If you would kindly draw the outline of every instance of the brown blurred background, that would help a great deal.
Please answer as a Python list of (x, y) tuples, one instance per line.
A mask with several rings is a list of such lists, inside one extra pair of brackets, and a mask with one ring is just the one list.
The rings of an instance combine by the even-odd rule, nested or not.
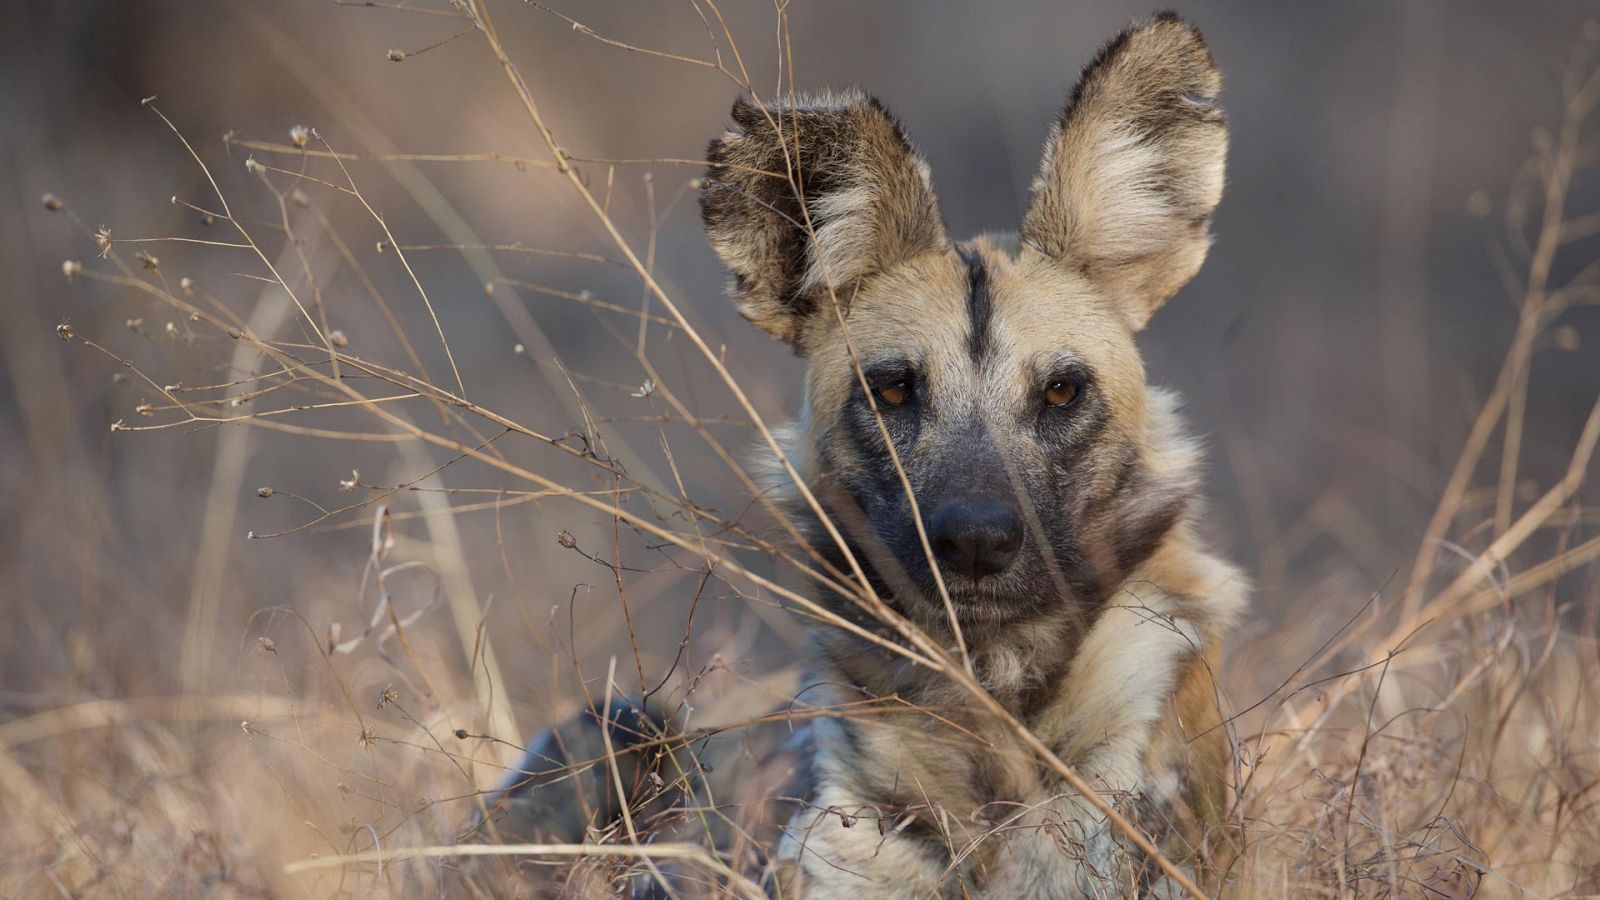
[[(216, 201), (196, 163), (141, 99), (150, 96), (198, 151), (270, 257), (286, 251), (275, 202), (223, 135), (282, 143), (303, 123), (343, 152), (547, 156), (536, 132), (476, 33), (424, 50), (462, 29), (462, 21), (317, 1), (7, 3), (0, 33), (0, 488), (0, 721), (91, 698), (329, 690), (303, 630), (267, 607), (295, 606), (319, 633), (341, 620), (348, 638), (366, 619), (355, 598), (370, 545), (370, 508), (282, 539), (245, 539), (303, 525), (317, 510), (267, 486), (331, 507), (352, 501), (340, 479), (392, 486), (446, 462), (445, 453), (231, 427), (112, 434), (146, 397), (110, 358), (55, 337), (62, 321), (169, 385), (228, 381), (234, 348), (188, 328), (149, 296), (61, 272), (64, 259), (107, 270), (92, 239), (39, 201), (52, 191), (90, 228), (106, 225), (116, 240), (174, 235), (231, 240), (169, 197), (208, 207)], [(1517, 317), (1507, 274), (1525, 270), (1526, 247), (1507, 231), (1506, 200), (1542, 132), (1559, 119), (1561, 70), (1597, 9), (1593, 2), (1195, 3), (1179, 9), (1206, 32), (1224, 72), (1233, 145), (1214, 251), (1200, 276), (1158, 316), (1142, 342), (1153, 381), (1179, 389), (1211, 449), (1212, 539), (1257, 574), (1260, 591), (1232, 673), (1243, 694), (1276, 684), (1371, 593), (1404, 576), (1465, 433), (1493, 381)], [(894, 109), (928, 159), (953, 233), (1015, 227), (1048, 121), (1097, 45), (1149, 8), (1125, 3), (807, 2), (788, 8), (798, 86), (859, 84)], [(611, 573), (556, 543), (565, 528), (586, 552), (611, 557), (610, 520), (558, 500), (504, 510), (403, 520), (393, 561), (427, 559), (451, 598), (424, 617), (424, 655), (461, 674), (441, 695), (470, 696), (460, 609), (484, 609), (507, 700), (523, 733), (572, 705), (571, 651), (590, 676), (631, 653)], [(622, 268), (559, 256), (416, 250), (408, 256), (436, 309), (470, 399), (553, 436), (584, 427), (551, 352), (572, 372), (634, 387), (645, 377), (625, 348), (579, 303), (484, 281), (503, 276), (638, 306), (640, 283)], [(580, 157), (696, 159), (725, 122), (736, 86), (712, 70), (608, 46), (529, 4), (491, 2), (499, 28), (562, 145)], [(502, 163), (356, 162), (349, 172), (402, 244), (494, 243), (618, 255), (554, 173)], [(737, 319), (721, 292), (722, 274), (700, 231), (689, 165), (585, 165), (582, 171), (675, 297), (773, 422), (797, 406), (800, 362)], [(1600, 382), (1600, 310), (1570, 313), (1577, 349), (1544, 348), (1534, 363), (1521, 472), (1534, 495), (1562, 472)], [(793, 663), (794, 624), (716, 584), (680, 677), (721, 652), (748, 685)], [(415, 287), (358, 201), (305, 183), (388, 299), (437, 382), (454, 381)], [(663, 674), (677, 653), (696, 580), (633, 539), (623, 563), (644, 569), (630, 595), (645, 669)], [(610, 39), (710, 59), (706, 26), (688, 3), (561, 3), (561, 9)], [(165, 278), (192, 277), (246, 318), (274, 303), (250, 254), (220, 247), (122, 244), (159, 255)], [(309, 223), (307, 252), (325, 282), (331, 324), (349, 334), (353, 352), (407, 364), (336, 249)], [(620, 454), (666, 477), (650, 399), (583, 381)], [(652, 328), (649, 354), (702, 416), (741, 416), (682, 339)], [(671, 447), (696, 500), (737, 517), (750, 500), (690, 430), (671, 426)], [(723, 9), (755, 81), (770, 90), (778, 70), (772, 5), (741, 1)], [(506, 439), (507, 456), (585, 488), (605, 487), (579, 466)], [(364, 649), (345, 672), (363, 705), (397, 675)], [(425, 484), (454, 488), (523, 488), (482, 467), (456, 466)], [(405, 493), (389, 503), (406, 514), (495, 496)], [(11, 750), (50, 792), (53, 749), (35, 743)], [(1563, 253), (1557, 276), (1572, 274), (1595, 257), (1595, 238)], [(195, 768), (243, 766), (245, 734)], [(430, 577), (397, 581), (407, 609), (427, 603)], [(755, 445), (748, 427), (713, 427), (736, 452)], [(328, 413), (305, 424), (374, 429), (373, 421)], [(1579, 182), (1573, 206), (1596, 209), (1600, 183)], [(281, 663), (255, 652), (263, 634), (279, 645)], [(1595, 592), (1593, 580), (1567, 580), (1560, 591)], [(343, 184), (325, 159), (306, 171)], [(256, 155), (295, 170), (293, 157)], [(631, 341), (637, 323), (612, 319)]]

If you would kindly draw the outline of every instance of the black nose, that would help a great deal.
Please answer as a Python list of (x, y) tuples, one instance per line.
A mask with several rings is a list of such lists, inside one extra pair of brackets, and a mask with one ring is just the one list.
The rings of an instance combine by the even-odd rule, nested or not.
[(988, 502), (946, 504), (936, 512), (930, 525), (930, 539), (935, 556), (949, 570), (975, 579), (1003, 572), (1016, 557), (1022, 545), (1023, 533), (1021, 518), (1016, 509), (1009, 504)]

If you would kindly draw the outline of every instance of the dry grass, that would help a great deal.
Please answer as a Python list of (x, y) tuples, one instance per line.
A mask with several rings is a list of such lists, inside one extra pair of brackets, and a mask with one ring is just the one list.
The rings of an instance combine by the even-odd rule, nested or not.
[[(83, 234), (86, 258), (63, 263), (67, 281), (129, 307), (127, 332), (107, 335), (59, 326), (79, 365), (113, 368), (138, 398), (109, 425), (118, 441), (170, 430), (218, 438), (197, 555), (184, 614), (148, 652), (178, 659), (177, 693), (117, 701), (76, 686), (9, 712), (0, 736), (0, 896), (527, 895), (567, 878), (579, 894), (670, 863), (713, 892), (755, 896), (771, 847), (692, 838), (760, 828), (760, 797), (716, 796), (694, 773), (699, 736), (786, 715), (874, 715), (881, 703), (834, 710), (792, 706), (794, 669), (748, 659), (790, 659), (801, 621), (873, 635), (814, 601), (829, 591), (846, 597), (902, 638), (888, 647), (950, 677), (1070, 783), (1078, 777), (976, 686), (959, 647), (941, 647), (806, 549), (742, 465), (752, 444), (776, 450), (759, 372), (736, 372), (657, 271), (659, 224), (691, 194), (693, 160), (584, 158), (566, 150), (481, 4), (469, 1), (408, 12), (450, 19), (437, 42), (389, 54), (404, 63), (450, 40), (476, 41), (498, 66), (545, 155), (346, 153), (330, 135), (298, 127), (282, 141), (230, 137), (225, 160), (198, 153), (153, 101), (148, 108), (201, 175), (196, 192), (173, 197), (193, 212), (194, 235), (146, 236), (100, 227), (91, 203), (47, 197), (45, 206)], [(1231, 678), (1229, 730), (1238, 754), (1233, 816), (1244, 841), (1220, 891), (1227, 896), (1571, 896), (1600, 892), (1599, 513), (1579, 501), (1600, 433), (1600, 400), (1573, 415), (1581, 424), (1566, 473), (1529, 493), (1519, 465), (1534, 355), (1573, 338), (1561, 316), (1600, 297), (1600, 266), (1556, 264), (1600, 213), (1566, 208), (1570, 188), (1595, 155), (1583, 136), (1600, 92), (1589, 38), (1565, 75), (1563, 117), (1511, 188), (1506, 223), (1520, 313), (1505, 359), (1418, 546), (1413, 571), (1389, 584), (1303, 584), (1308, 596), (1371, 597), (1335, 636), (1320, 635), (1281, 685)], [(691, 726), (673, 745), (680, 777), (645, 789), (679, 801), (670, 815), (649, 813), (651, 796), (577, 846), (463, 842), (462, 830), (537, 725), (614, 694), (650, 694)], [(535, 247), (483, 239), (429, 193), (429, 173), (443, 166), (499, 167), (562, 182), (596, 235), (590, 247)], [(250, 537), (284, 543), (370, 532), (364, 551), (297, 572), (295, 596), (254, 599), (248, 620), (230, 620), (229, 548), (251, 489), (282, 526)], [(451, 346), (465, 322), (414, 263), (438, 253), (459, 253), (515, 336), (502, 358), (463, 358)], [(705, 52), (692, 56), (625, 43), (533, 2), (541, 22), (592, 37), (597, 53), (630, 52), (712, 72), (732, 89), (762, 95), (714, 1), (698, 0)], [(312, 485), (254, 485), (260, 432), (280, 454), (311, 445), (349, 448), (336, 504)], [(529, 313), (520, 292), (553, 297), (611, 343), (606, 366), (577, 371)], [(556, 259), (632, 276), (632, 300), (507, 277), (503, 259)], [(381, 173), (397, 179), (447, 239), (431, 243), (394, 233), (369, 186)], [(478, 404), (472, 376), (516, 366), (547, 400), (543, 416)], [(522, 547), (553, 543), (582, 581), (530, 566)], [(621, 180), (646, 196), (637, 222), (612, 211)], [(1296, 642), (1259, 637), (1240, 657), (1277, 657)], [(84, 631), (81, 669), (92, 674), (101, 635)], [(591, 761), (627, 794), (614, 753)], [(627, 179), (638, 166), (682, 173), (678, 180)], [(547, 671), (519, 671), (503, 661), (532, 654)], [(784, 51), (778, 83), (792, 88), (795, 60)], [(1098, 798), (1133, 842), (1144, 836)], [(786, 12), (778, 11), (777, 44), (786, 52)]]

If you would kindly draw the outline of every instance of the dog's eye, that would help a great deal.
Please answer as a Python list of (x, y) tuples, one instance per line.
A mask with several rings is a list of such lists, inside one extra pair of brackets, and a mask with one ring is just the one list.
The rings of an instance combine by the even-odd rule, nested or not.
[(1054, 407), (1067, 407), (1074, 403), (1081, 393), (1081, 386), (1077, 381), (1066, 378), (1056, 378), (1049, 381), (1045, 386), (1044, 397), (1046, 403)]
[(885, 405), (893, 407), (901, 406), (913, 396), (913, 381), (911, 375), (904, 373), (895, 373), (890, 375), (880, 376), (873, 379), (872, 386), (878, 400)]

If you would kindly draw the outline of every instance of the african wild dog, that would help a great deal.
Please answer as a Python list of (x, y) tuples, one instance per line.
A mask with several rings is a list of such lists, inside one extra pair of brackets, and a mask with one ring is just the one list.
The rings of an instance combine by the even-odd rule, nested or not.
[[(882, 104), (854, 90), (765, 107), (740, 99), (732, 112), (737, 127), (712, 143), (701, 205), (710, 242), (734, 275), (736, 300), (746, 319), (791, 345), (808, 363), (804, 413), (783, 435), (791, 461), (838, 524), (880, 595), (930, 635), (950, 645), (954, 637), (884, 433), (893, 443), (921, 510), (928, 538), (982, 683), (1064, 759), (1156, 833), (1166, 851), (1199, 871), (1221, 851), (1227, 751), (1212, 680), (1222, 638), (1241, 611), (1247, 586), (1237, 569), (1209, 553), (1198, 529), (1199, 451), (1180, 425), (1175, 396), (1147, 385), (1135, 337), (1158, 308), (1199, 270), (1210, 243), (1208, 223), (1222, 191), (1227, 138), (1218, 71), (1200, 32), (1167, 13), (1119, 35), (1091, 62), (1051, 130), (1019, 235), (953, 242), (945, 233), (927, 167)], [(942, 896), (1039, 897), (1172, 888), (1121, 843), (1092, 810), (938, 677), (839, 629), (818, 628), (811, 684), (826, 685), (838, 701), (895, 696), (938, 713), (821, 721), (814, 727), (812, 804), (793, 819), (787, 841), (791, 887), (810, 897)], [(790, 512), (813, 525), (812, 544), (842, 571), (847, 561), (804, 504), (791, 497)]]
[[(1229, 843), (1222, 823), (1229, 756), (1212, 681), (1223, 637), (1243, 608), (1246, 585), (1238, 570), (1208, 552), (1198, 528), (1199, 451), (1179, 423), (1174, 395), (1148, 387), (1134, 337), (1160, 306), (1198, 271), (1209, 245), (1208, 222), (1221, 194), (1227, 140), (1216, 66), (1199, 32), (1169, 13), (1134, 27), (1108, 44), (1087, 68), (1050, 133), (1019, 234), (953, 243), (945, 233), (927, 167), (878, 101), (854, 91), (763, 107), (741, 99), (732, 111), (737, 128), (712, 142), (701, 204), (709, 240), (735, 277), (734, 297), (746, 318), (792, 346), (808, 363), (804, 413), (782, 433), (790, 460), (842, 530), (878, 595), (936, 640), (955, 642), (886, 434), (919, 503), (928, 539), (981, 682), (1008, 710), (1157, 838), (1164, 851), (1197, 874), (1217, 866)], [(1094, 811), (943, 679), (841, 629), (818, 627), (806, 703), (896, 697), (927, 711), (815, 721), (806, 757), (805, 803), (789, 822), (778, 885), (784, 897), (1039, 897), (1174, 892)], [(584, 821), (604, 823), (608, 810), (566, 810), (561, 793), (526, 796), (526, 786), (565, 776), (565, 763), (598, 755), (600, 718), (591, 714), (541, 737), (514, 783), (490, 803), (562, 840), (581, 840)], [(841, 572), (847, 561), (785, 479), (774, 479), (816, 549)], [(623, 704), (607, 712), (615, 746), (625, 750), (662, 727)], [(831, 596), (840, 613), (868, 623), (847, 601)]]

